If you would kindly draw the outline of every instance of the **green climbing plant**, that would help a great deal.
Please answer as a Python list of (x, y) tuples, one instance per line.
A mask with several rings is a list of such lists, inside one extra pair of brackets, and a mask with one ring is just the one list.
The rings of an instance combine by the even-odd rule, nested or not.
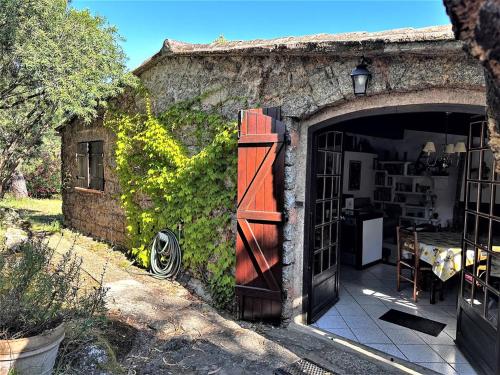
[(113, 129), (117, 136), (116, 151), (117, 172), (122, 188), (121, 201), (126, 214), (132, 254), (143, 267), (149, 266), (149, 243), (158, 230), (166, 227), (174, 230), (182, 224), (180, 243), (183, 253), (182, 266), (207, 282), (215, 302), (220, 305), (226, 305), (232, 301), (234, 288), (234, 232), (231, 227), (231, 219), (235, 211), (237, 154), (237, 124), (233, 121), (229, 121), (217, 114), (196, 109), (197, 100), (175, 104), (157, 116), (153, 115), (148, 100), (146, 114), (134, 114), (116, 113), (107, 116), (105, 124)]

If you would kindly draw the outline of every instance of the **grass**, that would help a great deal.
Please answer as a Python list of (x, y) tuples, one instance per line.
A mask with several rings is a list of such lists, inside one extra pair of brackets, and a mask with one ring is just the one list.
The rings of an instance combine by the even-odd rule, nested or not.
[(0, 207), (11, 208), (16, 210), (20, 215), (22, 219), (30, 222), (32, 226), (31, 229), (36, 232), (56, 233), (60, 231), (61, 229), (63, 217), (62, 216), (62, 202), (60, 198), (46, 199), (22, 198), (18, 199), (7, 196), (0, 200)]
[[(16, 198), (6, 196), (4, 199), (0, 199), (0, 207), (12, 208), (16, 210), (23, 220), (30, 222), (32, 231), (37, 232), (43, 232), (48, 235), (61, 232), (66, 236), (72, 240), (75, 245), (79, 245), (96, 252), (105, 252), (109, 250), (109, 245), (99, 241), (94, 240), (90, 238), (68, 229), (62, 229), (63, 220), (62, 211), (62, 202), (59, 197), (50, 199)], [(2, 230), (0, 225), (0, 236)]]
[[(123, 269), (130, 267), (130, 263), (127, 259), (123, 259), (123, 253), (119, 252), (109, 252), (112, 248), (109, 244), (91, 238), (67, 228), (63, 229), (62, 202), (60, 198), (46, 199), (22, 198), (19, 199), (7, 196), (0, 200), (0, 208), (3, 207), (15, 209), (20, 215), (22, 220), (26, 220), (31, 224), (30, 229), (34, 232), (40, 233), (49, 236), (53, 234), (59, 233), (65, 237), (70, 243), (84, 248), (106, 257), (110, 256), (115, 257), (116, 264)], [(0, 241), (3, 240), (5, 231), (0, 222)]]

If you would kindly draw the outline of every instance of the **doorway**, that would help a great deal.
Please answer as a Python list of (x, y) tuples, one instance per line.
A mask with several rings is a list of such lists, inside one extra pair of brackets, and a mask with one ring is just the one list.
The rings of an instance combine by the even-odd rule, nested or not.
[[(493, 366), (498, 360), (498, 334), (496, 329), (498, 294), (493, 264), (496, 260), (494, 236), (489, 231), (496, 229), (496, 177), (492, 158), (487, 156), (487, 134), (481, 130), (469, 130), (473, 123), (486, 124), (477, 114), (478, 108), (431, 108), (422, 106), (419, 111), (367, 116), (338, 119), (334, 124), (321, 124), (310, 129), (307, 182), (305, 234), (304, 275), (305, 312), (308, 322), (318, 325), (329, 320), (330, 329), (346, 337), (394, 355), (442, 372), (459, 373), (474, 372), (469, 362), (474, 362), (479, 371), (488, 372), (496, 367), (483, 368), (475, 362), (484, 361), (464, 339), (490, 344)], [(446, 286), (443, 300), (432, 305), (429, 292), (421, 292), (417, 303), (413, 302), (406, 288), (399, 292), (395, 288), (396, 226), (422, 226), (426, 224), (439, 231), (439, 236), (459, 237), (459, 256), (467, 266), (456, 272)], [(379, 319), (389, 307), (443, 323), (447, 326), (438, 336), (427, 337), (422, 333), (409, 334), (408, 329)], [(438, 146), (442, 143), (465, 144), (467, 153), (454, 153), (453, 164), (439, 171), (434, 164), (438, 159), (439, 149), (434, 160), (419, 156), (428, 140)], [(343, 142), (337, 147), (340, 174), (328, 175), (320, 173), (324, 161), (319, 153), (328, 151), (328, 142), (323, 142), (333, 132)], [(324, 209), (332, 205), (324, 200), (324, 182), (318, 179), (334, 177), (341, 188), (332, 196), (341, 203), (337, 211)], [(373, 209), (366, 217), (352, 219), (346, 214), (348, 210), (361, 210), (367, 207)], [(334, 263), (329, 250), (324, 284), (322, 278), (326, 245), (336, 248)], [(379, 256), (370, 249), (360, 257), (358, 249), (368, 247), (380, 248)], [(360, 222), (370, 224), (368, 234), (356, 229)], [(486, 180), (480, 175), (485, 161), (488, 165)], [(370, 327), (372, 332), (381, 332), (380, 338), (369, 338)], [(469, 227), (464, 233), (464, 221), (467, 215)], [(468, 241), (462, 241), (467, 230), (471, 233)], [(406, 350), (413, 345), (412, 349), (421, 349), (421, 354)], [(490, 334), (477, 334), (478, 324), (482, 330)], [(474, 310), (477, 295), (482, 302)], [(324, 226), (331, 227), (325, 239)], [(332, 237), (332, 223), (337, 230)]]

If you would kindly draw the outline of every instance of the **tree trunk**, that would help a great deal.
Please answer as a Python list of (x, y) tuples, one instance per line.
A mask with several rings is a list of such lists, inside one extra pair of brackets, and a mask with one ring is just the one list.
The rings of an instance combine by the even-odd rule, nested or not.
[[(0, 198), (3, 198), (4, 194), (9, 191), (9, 188), (12, 180), (21, 161), (22, 160), (17, 160), (14, 162), (10, 161), (8, 155), (6, 158), (4, 154), (3, 157), (0, 157)], [(24, 181), (24, 175), (23, 178)]]
[(10, 191), (13, 195), (14, 197), (19, 198), (24, 198), (28, 197), (28, 193), (26, 183), (24, 176), (21, 171), (16, 171), (13, 175), (10, 182)]
[(488, 121), (490, 137), (490, 145), (497, 161), (497, 171), (500, 172), (500, 0), (444, 0), (444, 4), (450, 17), (456, 38), (465, 41), (469, 54), (481, 61), (485, 69), (485, 76), (487, 89)]

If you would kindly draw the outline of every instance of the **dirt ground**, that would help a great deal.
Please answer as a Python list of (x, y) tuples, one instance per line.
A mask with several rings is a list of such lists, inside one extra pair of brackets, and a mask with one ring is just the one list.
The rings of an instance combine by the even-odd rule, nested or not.
[(79, 256), (83, 258), (83, 270), (93, 278), (99, 278), (105, 266), (104, 283), (108, 290), (107, 299), (112, 325), (108, 332), (108, 338), (114, 349), (118, 362), (127, 374), (219, 374), (223, 375), (252, 374), (270, 374), (278, 367), (294, 362), (298, 357), (289, 350), (251, 330), (242, 327), (228, 317), (220, 314), (206, 303), (200, 300), (177, 282), (154, 279), (144, 271), (128, 264), (126, 258), (117, 251), (105, 251), (97, 246), (90, 250), (83, 243), (92, 240), (81, 237), (76, 245), (73, 238), (62, 233), (52, 235), (49, 244), (61, 254), (71, 248)]

